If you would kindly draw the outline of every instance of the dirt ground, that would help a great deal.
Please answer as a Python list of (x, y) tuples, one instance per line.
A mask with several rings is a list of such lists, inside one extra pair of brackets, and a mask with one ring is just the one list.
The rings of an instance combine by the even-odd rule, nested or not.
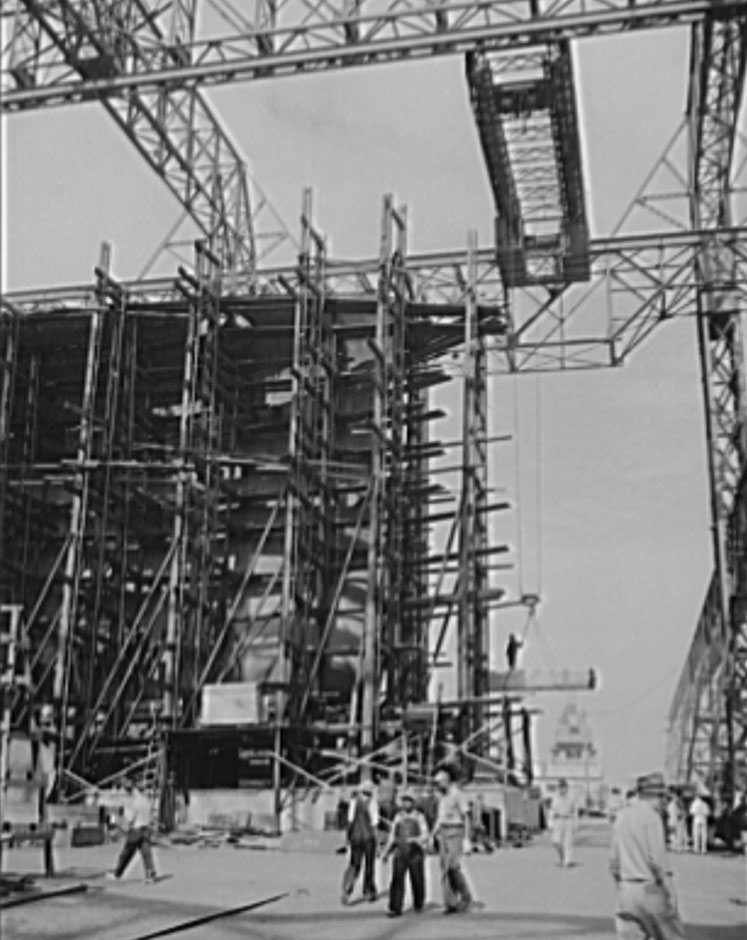
[[(169, 934), (177, 939), (236, 940), (452, 940), (462, 934), (470, 940), (596, 940), (613, 937), (613, 886), (607, 872), (608, 826), (599, 820), (583, 824), (577, 839), (577, 866), (560, 869), (545, 835), (526, 847), (501, 849), (490, 855), (471, 855), (464, 864), (479, 904), (467, 914), (442, 916), (436, 858), (429, 859), (427, 905), (422, 915), (408, 912), (396, 920), (385, 917), (388, 866), (378, 865), (380, 899), (373, 904), (360, 902), (343, 909), (338, 895), (345, 857), (331, 852), (283, 852), (277, 849), (206, 848), (160, 845), (155, 850), (160, 871), (170, 876), (154, 885), (145, 885), (140, 860), (136, 860), (121, 883), (110, 883), (101, 877), (117, 855), (118, 845), (57, 850), (58, 875), (52, 883), (40, 879), (40, 887), (59, 887), (83, 881), (88, 887), (87, 892), (33, 903), (0, 911), (0, 937), (7, 940), (133, 940), (184, 921), (286, 892), (286, 898), (258, 909)], [(744, 940), (747, 935), (747, 858), (714, 854), (703, 857), (670, 855), (688, 940)], [(40, 853), (18, 848), (5, 855), (4, 870), (39, 871)]]

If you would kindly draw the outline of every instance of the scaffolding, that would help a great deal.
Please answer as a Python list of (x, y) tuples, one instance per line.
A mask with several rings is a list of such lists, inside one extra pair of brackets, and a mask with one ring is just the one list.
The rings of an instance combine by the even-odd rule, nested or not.
[[(55, 714), (58, 787), (110, 778), (127, 766), (148, 764), (167, 740), (181, 756), (169, 768), (174, 775), (213, 725), (214, 701), (222, 686), (239, 684), (252, 705), (228, 724), (255, 754), (272, 752), (276, 788), (337, 765), (341, 739), (351, 760), (387, 747), (386, 760), (424, 762), (423, 740), (411, 746), (402, 721), (408, 706), (426, 701), (432, 666), (431, 626), (455, 615), (466, 665), (459, 693), (472, 700), (488, 692), (487, 608), (503, 591), (489, 586), (488, 515), (508, 504), (487, 505), (486, 338), (501, 327), (501, 310), (478, 303), (475, 238), (465, 254), (468, 276), (462, 303), (425, 303), (415, 298), (407, 268), (407, 213), (389, 196), (383, 202), (377, 283), (355, 295), (335, 293), (327, 268), (325, 239), (313, 225), (311, 195), (304, 193), (298, 266), (292, 276), (282, 276), (283, 292), (261, 297), (225, 291), (219, 259), (197, 241), (192, 270), (180, 268), (168, 297), (133, 294), (111, 276), (110, 250), (104, 245), (94, 286), (84, 304), (3, 311), (1, 602), (22, 606), (31, 647), (31, 696), (17, 703), (15, 720)], [(464, 383), (462, 442), (442, 443), (429, 428), (444, 413), (429, 407), (428, 389), (448, 381)], [(439, 508), (451, 495), (432, 475), (433, 461), (456, 444), (462, 451), (457, 509)], [(454, 596), (441, 596), (446, 568), (459, 569)], [(444, 356), (463, 353), (463, 369), (448, 371)], [(476, 706), (463, 732), (468, 735), (482, 719)], [(446, 516), (452, 526), (443, 546), (438, 531)]]
[[(304, 0), (282, 17), (269, 0), (246, 12), (214, 0), (220, 32), (189, 3), (113, 5), (16, 1), (3, 54), (2, 109), (9, 112), (98, 99), (169, 187), (207, 241), (176, 280), (114, 282), (105, 250), (94, 286), (17, 297), (0, 318), (0, 601), (23, 605), (37, 703), (54, 703), (60, 774), (107, 774), (128, 755), (151, 754), (152, 740), (190, 734), (209, 714), (218, 687), (233, 681), (253, 688), (251, 747), (273, 748), (275, 774), (318, 750), (317, 730), (335, 748), (343, 731), (350, 751), (375, 747), (410, 703), (422, 702), (449, 626), (458, 632), (459, 724), (470, 742), (490, 725), (487, 612), (502, 590), (491, 582), (487, 530), (486, 467), (485, 382), (487, 353), (512, 372), (617, 366), (662, 320), (691, 315), (697, 322), (707, 431), (715, 569), (672, 711), (672, 763), (688, 780), (698, 773), (729, 797), (747, 748), (747, 621), (744, 610), (744, 354), (741, 333), (747, 231), (733, 210), (746, 58), (747, 28), (742, 0), (572, 0), (560, 6), (513, 0), (466, 5), (451, 0), (416, 10), (401, 0), (382, 10), (356, 1), (341, 20), (335, 7)], [(287, 233), (254, 225), (266, 201), (248, 181), (243, 160), (202, 95), (202, 86), (442, 54), (467, 54), (467, 77), (497, 211), (496, 245), (479, 251), (407, 254), (406, 213), (385, 201), (379, 256), (362, 262), (330, 261), (305, 199), (296, 271), (256, 268), (264, 244), (285, 243)], [(589, 239), (570, 42), (581, 37), (676, 25), (691, 27), (688, 172), (677, 174), (691, 212), (683, 223), (659, 211), (660, 231)], [(439, 509), (447, 494), (431, 482), (430, 464), (447, 445), (432, 438), (427, 389), (448, 379), (441, 357), (459, 347), (465, 354), (462, 481), (455, 508)], [(574, 281), (607, 287), (601, 305), (573, 292)], [(15, 718), (28, 721), (34, 706), (18, 702)], [(514, 718), (508, 705), (503, 716), (508, 747)]]

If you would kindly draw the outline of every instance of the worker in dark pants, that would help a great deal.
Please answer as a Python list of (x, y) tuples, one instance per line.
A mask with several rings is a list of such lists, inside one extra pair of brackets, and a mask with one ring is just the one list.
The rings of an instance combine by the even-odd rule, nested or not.
[(124, 812), (124, 825), (125, 839), (114, 872), (107, 873), (107, 877), (117, 880), (121, 878), (136, 853), (140, 852), (145, 870), (147, 883), (155, 882), (157, 878), (150, 842), (151, 807), (147, 798), (134, 784), (133, 780), (127, 779), (124, 784), (129, 800)]
[(379, 821), (378, 806), (373, 797), (374, 793), (372, 782), (365, 781), (359, 786), (357, 794), (350, 804), (348, 819), (348, 841), (350, 850), (349, 863), (343, 875), (342, 904), (348, 904), (356, 882), (363, 866), (363, 896), (368, 901), (375, 901), (377, 897), (375, 881), (375, 866), (377, 843), (376, 834)]
[(393, 854), (391, 881), (390, 884), (388, 917), (401, 916), (403, 904), (406, 878), (409, 873), (414, 911), (422, 911), (425, 899), (425, 851), (429, 838), (429, 829), (424, 815), (416, 809), (414, 796), (410, 791), (406, 791), (401, 794), (400, 800), (401, 808), (394, 818), (389, 839), (383, 853), (385, 859)]
[(511, 632), (506, 649), (506, 658), (509, 671), (514, 671), (516, 667), (518, 655), (519, 651), (523, 645), (523, 642), (518, 640), (515, 635)]

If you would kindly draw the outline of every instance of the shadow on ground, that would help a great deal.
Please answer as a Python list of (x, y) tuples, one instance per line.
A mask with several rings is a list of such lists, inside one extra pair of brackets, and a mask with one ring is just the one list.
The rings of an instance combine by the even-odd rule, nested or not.
[[(544, 937), (571, 938), (610, 938), (614, 936), (613, 917), (562, 913), (473, 911), (465, 915), (443, 916), (441, 906), (430, 902), (420, 916), (408, 911), (400, 918), (388, 919), (380, 906), (373, 908), (364, 905), (321, 912), (303, 911), (273, 914), (270, 910), (233, 916), (194, 931), (194, 937), (211, 937), (211, 928), (220, 928), (220, 937), (234, 936), (261, 940), (280, 937), (303, 937), (306, 925), (370, 925), (372, 940), (394, 940), (406, 934), (411, 936), (415, 923), (422, 926), (424, 936), (430, 932), (427, 924), (431, 921), (436, 936), (444, 936), (444, 928), (448, 928), (450, 936), (469, 935), (471, 923), (476, 936), (489, 936), (491, 925), (495, 928), (495, 938), (509, 937), (513, 940), (539, 940)], [(89, 924), (81, 923), (71, 930), (56, 931), (53, 911), (41, 934), (38, 923), (25, 925), (22, 919), (12, 925), (7, 936), (19, 940), (99, 940), (108, 934), (122, 940), (133, 940), (160, 927), (165, 928), (216, 910), (216, 908), (193, 904), (173, 904), (164, 900), (97, 891), (90, 897)], [(744, 924), (720, 925), (686, 924), (686, 940), (745, 940)], [(353, 932), (360, 938), (363, 934), (359, 928)], [(102, 932), (104, 922), (108, 927)]]

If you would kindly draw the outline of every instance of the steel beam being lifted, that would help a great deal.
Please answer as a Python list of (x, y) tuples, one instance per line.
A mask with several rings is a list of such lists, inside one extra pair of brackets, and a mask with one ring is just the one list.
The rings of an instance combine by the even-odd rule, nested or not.
[[(231, 25), (229, 31), (180, 42), (174, 56), (159, 54), (168, 48), (167, 42), (153, 44), (155, 54), (145, 68), (128, 68), (123, 72), (111, 71), (82, 77), (41, 46), (30, 50), (27, 59), (31, 81), (19, 85), (7, 69), (2, 89), (3, 109), (14, 110), (88, 100), (147, 88), (153, 92), (170, 88), (185, 88), (339, 68), (468, 52), (478, 47), (486, 49), (519, 48), (576, 37), (691, 23), (714, 11), (713, 0), (569, 0), (561, 4), (530, 0), (479, 0), (475, 2), (424, 2), (417, 7), (409, 0), (393, 0), (383, 11), (371, 0), (359, 0), (342, 11), (331, 5), (304, 0), (291, 4), (261, 4), (256, 18), (240, 14), (228, 0), (214, 0), (205, 6), (219, 14), (214, 20)], [(742, 6), (740, 0), (726, 0), (717, 7), (725, 17)]]

